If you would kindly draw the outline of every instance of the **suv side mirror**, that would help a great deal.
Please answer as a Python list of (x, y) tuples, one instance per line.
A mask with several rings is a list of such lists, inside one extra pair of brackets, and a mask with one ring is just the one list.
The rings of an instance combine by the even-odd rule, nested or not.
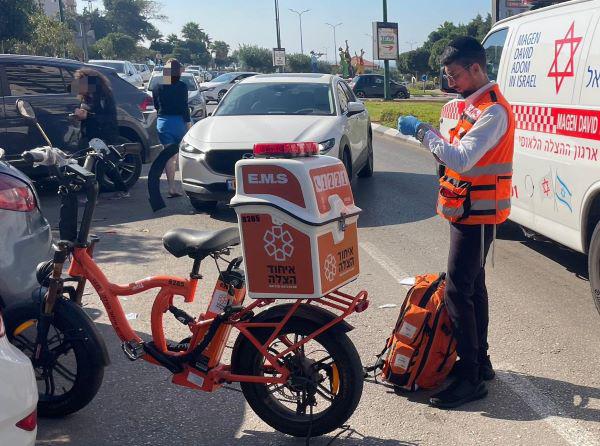
[(347, 115), (348, 117), (364, 112), (366, 108), (363, 102), (349, 102), (348, 104), (348, 108)]
[(18, 99), (16, 102), (16, 106), (18, 111), (21, 116), (27, 119), (35, 121), (36, 119), (35, 111), (34, 110), (30, 103), (22, 99)]
[(447, 79), (444, 70), (444, 69), (443, 65), (440, 69), (439, 84), (440, 90), (446, 93), (457, 94), (459, 93), (454, 89), (450, 87), (449, 87)]

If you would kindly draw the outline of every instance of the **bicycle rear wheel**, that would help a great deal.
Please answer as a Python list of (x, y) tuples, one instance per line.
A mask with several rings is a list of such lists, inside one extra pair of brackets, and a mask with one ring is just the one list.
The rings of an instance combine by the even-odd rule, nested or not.
[[(285, 355), (281, 361), (292, 373), (286, 385), (274, 384), (269, 385), (241, 382), (242, 391), (249, 405), (260, 418), (276, 430), (294, 436), (319, 436), (330, 432), (342, 426), (354, 412), (361, 398), (363, 387), (363, 374), (360, 358), (350, 339), (343, 333), (325, 332), (302, 347)], [(244, 335), (240, 334), (232, 355), (232, 369), (238, 374), (260, 376), (273, 376), (274, 372), (267, 365), (264, 357), (247, 339)], [(292, 318), (269, 347), (270, 351), (275, 354), (285, 350), (290, 345), (314, 332), (317, 327), (305, 319)], [(260, 342), (267, 342), (270, 332), (263, 335), (255, 334)]]
[[(54, 315), (47, 338), (49, 352), (48, 356), (37, 364), (33, 363), (38, 387), (38, 415), (49, 417), (62, 417), (77, 411), (86, 406), (94, 397), (98, 391), (103, 380), (104, 366), (97, 361), (94, 352), (90, 351), (90, 346), (85, 340), (86, 334), (76, 320), (80, 316), (69, 313), (68, 305), (76, 305), (72, 303), (60, 300), (56, 303)], [(31, 359), (33, 355), (37, 330), (37, 322), (40, 315), (40, 304), (32, 301), (17, 304), (6, 309), (5, 313), (6, 329), (10, 342)]]

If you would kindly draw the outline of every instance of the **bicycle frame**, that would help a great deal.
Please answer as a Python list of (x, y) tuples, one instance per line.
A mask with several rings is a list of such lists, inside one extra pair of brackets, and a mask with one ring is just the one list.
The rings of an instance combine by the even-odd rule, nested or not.
[[(362, 312), (368, 307), (366, 290), (354, 296), (336, 291), (319, 299), (305, 300), (299, 299), (290, 308), (281, 320), (273, 323), (245, 321), (254, 309), (264, 307), (273, 303), (274, 299), (257, 299), (248, 306), (232, 313), (224, 320), (203, 352), (207, 358), (207, 366), (205, 372), (189, 363), (183, 364), (183, 370), (173, 375), (172, 383), (204, 391), (215, 391), (223, 382), (247, 382), (269, 384), (282, 384), (287, 382), (290, 372), (282, 363), (280, 359), (326, 331), (354, 312)], [(191, 353), (221, 315), (211, 309), (215, 298), (223, 297), (223, 293), (228, 293), (229, 306), (241, 306), (245, 297), (245, 286), (232, 290), (230, 285), (224, 282), (221, 275), (214, 289), (213, 297), (206, 312), (192, 322), (188, 323), (192, 336), (188, 349), (182, 352), (169, 351), (163, 329), (163, 315), (173, 304), (174, 296), (182, 296), (186, 303), (194, 302), (198, 279), (169, 276), (158, 276), (145, 278), (126, 285), (112, 284), (106, 277), (93, 259), (93, 242), (85, 247), (77, 247), (73, 249), (72, 261), (68, 272), (71, 277), (79, 278), (81, 284), (88, 280), (97, 292), (106, 310), (111, 323), (120, 339), (125, 343), (143, 344), (142, 340), (132, 328), (126, 317), (118, 297), (135, 295), (155, 288), (160, 288), (151, 309), (151, 331), (154, 345), (161, 355), (172, 358)], [(253, 376), (232, 374), (230, 365), (220, 363), (222, 355), (232, 328), (236, 328), (254, 345), (265, 358), (267, 366), (276, 372), (276, 376)], [(329, 308), (341, 313), (300, 341), (294, 343), (285, 337), (280, 337), (281, 330), (303, 303)], [(269, 328), (274, 331), (265, 343), (261, 343), (251, 332), (257, 328)], [(277, 337), (288, 348), (275, 355), (267, 349)], [(157, 365), (166, 365), (147, 353), (141, 358)], [(83, 291), (83, 286), (79, 286), (78, 290)]]

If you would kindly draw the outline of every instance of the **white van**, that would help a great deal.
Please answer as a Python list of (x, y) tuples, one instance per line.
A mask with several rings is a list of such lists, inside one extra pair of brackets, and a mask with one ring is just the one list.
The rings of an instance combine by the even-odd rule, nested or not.
[[(511, 220), (534, 232), (588, 255), (589, 278), (595, 304), (600, 312), (600, 23), (600, 0), (576, 0), (525, 13), (497, 22), (483, 42), (488, 58), (488, 71), (490, 78), (497, 81), (501, 90), (512, 106), (516, 121)], [(456, 124), (461, 108), (461, 100), (454, 100), (445, 105), (442, 112), (441, 129), (446, 132)]]

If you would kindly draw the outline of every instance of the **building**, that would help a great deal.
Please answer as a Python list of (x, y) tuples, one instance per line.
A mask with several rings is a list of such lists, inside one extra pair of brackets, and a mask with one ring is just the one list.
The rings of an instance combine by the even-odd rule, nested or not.
[(494, 22), (531, 10), (563, 2), (568, 0), (492, 0), (492, 20)]
[(75, 13), (76, 11), (76, 0), (38, 0), (39, 7), (43, 10), (45, 14), (51, 17), (59, 16), (60, 10), (59, 1), (62, 1), (63, 11)]

